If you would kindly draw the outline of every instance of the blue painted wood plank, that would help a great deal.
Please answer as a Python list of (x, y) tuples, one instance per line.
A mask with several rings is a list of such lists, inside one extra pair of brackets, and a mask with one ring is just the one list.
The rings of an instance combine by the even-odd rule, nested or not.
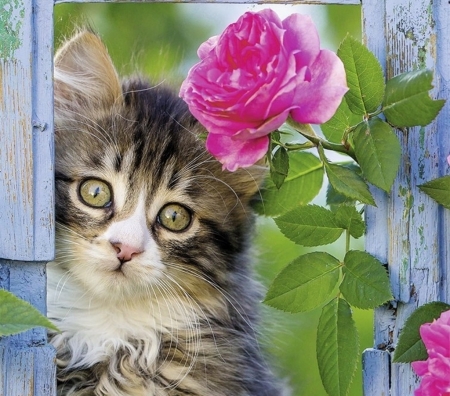
[[(379, 214), (369, 212), (367, 216), (368, 230), (366, 245), (370, 253), (385, 252), (384, 235), (388, 235), (387, 248), (391, 283), (396, 300), (390, 305), (377, 309), (375, 313), (375, 349), (364, 357), (366, 363), (364, 391), (365, 396), (376, 394), (377, 385), (381, 383), (386, 362), (375, 353), (377, 347), (394, 347), (406, 320), (418, 306), (430, 301), (438, 300), (449, 301), (448, 277), (449, 273), (449, 251), (448, 244), (449, 214), (418, 189), (418, 185), (450, 172), (445, 158), (450, 154), (449, 123), (449, 111), (446, 105), (436, 121), (424, 128), (411, 128), (407, 131), (397, 131), (404, 152), (400, 169), (391, 192), (385, 199), (387, 206), (387, 225), (378, 219), (386, 210), (384, 203)], [(363, 5), (365, 36), (369, 46), (377, 55), (385, 68), (388, 78), (405, 71), (426, 67), (434, 71), (436, 88), (431, 95), (449, 99), (449, 86), (450, 46), (444, 32), (449, 30), (450, 12), (447, 1), (431, 2), (423, 0), (364, 0)], [(391, 379), (390, 395), (395, 396), (413, 395), (419, 381), (408, 364), (389, 364)], [(371, 209), (376, 213), (380, 209)]]
[[(0, 5), (0, 226), (0, 287), (8, 290), (32, 304), (44, 314), (46, 313), (46, 287), (45, 264), (54, 257), (53, 146), (53, 104), (52, 83), (53, 3), (46, 0), (1, 0)], [(55, 350), (47, 343), (46, 331), (42, 328), (36, 328), (14, 336), (0, 338), (0, 396), (52, 396), (56, 394)]]
[(0, 257), (6, 259), (36, 261), (48, 261), (54, 257), (54, 233), (53, 172), (53, 147), (52, 126), (53, 122), (52, 71), (52, 20), (53, 6), (51, 2), (38, 0), (3, 0), (0, 4), (0, 18), (5, 19), (0, 25), (0, 36), (3, 42), (10, 44), (0, 46), (0, 181), (0, 200), (2, 207), (0, 211)]
[[(363, 369), (364, 396), (390, 396), (390, 355), (388, 351), (373, 349), (366, 349), (363, 353), (362, 363)], [(377, 381), (373, 381), (373, 378), (377, 378)]]
[[(436, 89), (435, 87), (436, 96), (449, 99), (450, 87), (450, 6), (447, 1), (439, 1), (435, 6), (434, 18), (436, 34), (435, 38), (436, 44), (436, 63), (435, 70), (437, 71), (435, 81)], [(440, 208), (440, 217), (439, 228), (440, 242), (439, 246), (440, 268), (440, 300), (450, 303), (450, 211)], [(450, 167), (446, 159), (450, 152), (450, 140), (449, 136), (450, 126), (450, 109), (449, 102), (442, 110), (437, 122), (437, 137), (440, 149), (440, 154), (436, 164), (439, 169), (439, 175), (450, 174)]]
[[(40, 396), (51, 396), (56, 394), (56, 382), (55, 349), (47, 343), (47, 336), (44, 328), (35, 328), (13, 336), (0, 338), (0, 395), (17, 396), (27, 395)], [(27, 301), (45, 314), (46, 310), (46, 286), (45, 267), (44, 263), (11, 261), (0, 260), (0, 287), (4, 287), (19, 297)]]

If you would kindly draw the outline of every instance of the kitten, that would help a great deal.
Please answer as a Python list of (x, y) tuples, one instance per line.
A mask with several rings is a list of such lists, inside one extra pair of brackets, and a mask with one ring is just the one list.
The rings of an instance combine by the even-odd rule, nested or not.
[(253, 220), (249, 202), (257, 192), (265, 172), (261, 165), (231, 173), (222, 170), (221, 165), (206, 152), (198, 135), (204, 131), (181, 100), (167, 89), (136, 79), (120, 82), (105, 47), (95, 34), (84, 31), (65, 43), (55, 56), (56, 210), (57, 231), (56, 260), (48, 265), (48, 314), (62, 332), (49, 335), (57, 351), (58, 395), (158, 396), (193, 395), (201, 396), (280, 395), (281, 391), (264, 361), (256, 340), (257, 302), (260, 296), (249, 265), (248, 249)]

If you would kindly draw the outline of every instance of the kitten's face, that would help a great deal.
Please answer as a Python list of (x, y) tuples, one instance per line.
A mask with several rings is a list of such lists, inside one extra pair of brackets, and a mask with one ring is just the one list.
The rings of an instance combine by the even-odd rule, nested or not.
[(86, 32), (79, 35), (60, 50), (55, 61), (56, 167), (57, 265), (66, 271), (66, 276), (74, 277), (84, 292), (108, 300), (128, 300), (164, 293), (168, 294), (201, 291), (206, 293), (211, 283), (221, 286), (226, 285), (228, 273), (235, 270), (236, 257), (244, 248), (244, 238), (248, 225), (248, 202), (255, 193), (263, 173), (261, 169), (244, 170), (233, 173), (223, 172), (220, 165), (207, 154), (197, 135), (200, 128), (180, 101), (165, 90), (136, 81), (127, 82), (121, 87), (105, 49), (97, 37)]

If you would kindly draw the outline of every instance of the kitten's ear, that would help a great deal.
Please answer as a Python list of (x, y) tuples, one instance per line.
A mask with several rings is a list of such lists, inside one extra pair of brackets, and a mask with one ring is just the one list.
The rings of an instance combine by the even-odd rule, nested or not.
[(83, 108), (106, 108), (122, 100), (122, 91), (118, 76), (106, 48), (98, 36), (89, 31), (82, 31), (64, 44), (57, 52), (55, 56), (55, 102), (56, 112), (65, 110), (79, 111)]

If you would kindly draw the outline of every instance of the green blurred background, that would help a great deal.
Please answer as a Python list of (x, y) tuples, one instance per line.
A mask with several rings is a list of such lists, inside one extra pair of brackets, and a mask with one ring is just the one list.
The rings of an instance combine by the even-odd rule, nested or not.
[[(347, 33), (360, 38), (360, 6), (274, 5), (189, 4), (136, 3), (74, 4), (56, 5), (55, 30), (55, 43), (56, 47), (79, 26), (88, 24), (101, 35), (120, 74), (127, 75), (138, 73), (146, 74), (155, 82), (163, 82), (178, 88), (191, 66), (197, 61), (196, 52), (199, 45), (211, 36), (221, 33), (226, 26), (248, 10), (255, 11), (269, 7), (274, 9), (282, 19), (294, 12), (311, 15), (318, 27), (323, 47), (335, 50)], [(274, 362), (280, 373), (291, 384), (293, 396), (326, 396), (319, 376), (315, 353), (315, 334), (320, 310), (304, 314), (285, 314), (265, 306), (262, 340), (274, 357)], [(258, 257), (258, 269), (263, 283), (268, 286), (280, 270), (293, 259), (307, 250), (290, 242), (277, 229), (271, 220), (261, 218), (258, 222), (255, 251)], [(354, 316), (360, 335), (360, 351), (372, 346), (372, 333), (373, 325), (372, 312), (356, 310)], [(349, 396), (362, 396), (361, 366), (358, 366)], [(344, 243), (340, 240), (326, 249), (340, 259), (344, 253)], [(352, 248), (363, 248), (362, 241), (353, 241)], [(323, 204), (325, 194), (320, 194), (315, 203)]]

